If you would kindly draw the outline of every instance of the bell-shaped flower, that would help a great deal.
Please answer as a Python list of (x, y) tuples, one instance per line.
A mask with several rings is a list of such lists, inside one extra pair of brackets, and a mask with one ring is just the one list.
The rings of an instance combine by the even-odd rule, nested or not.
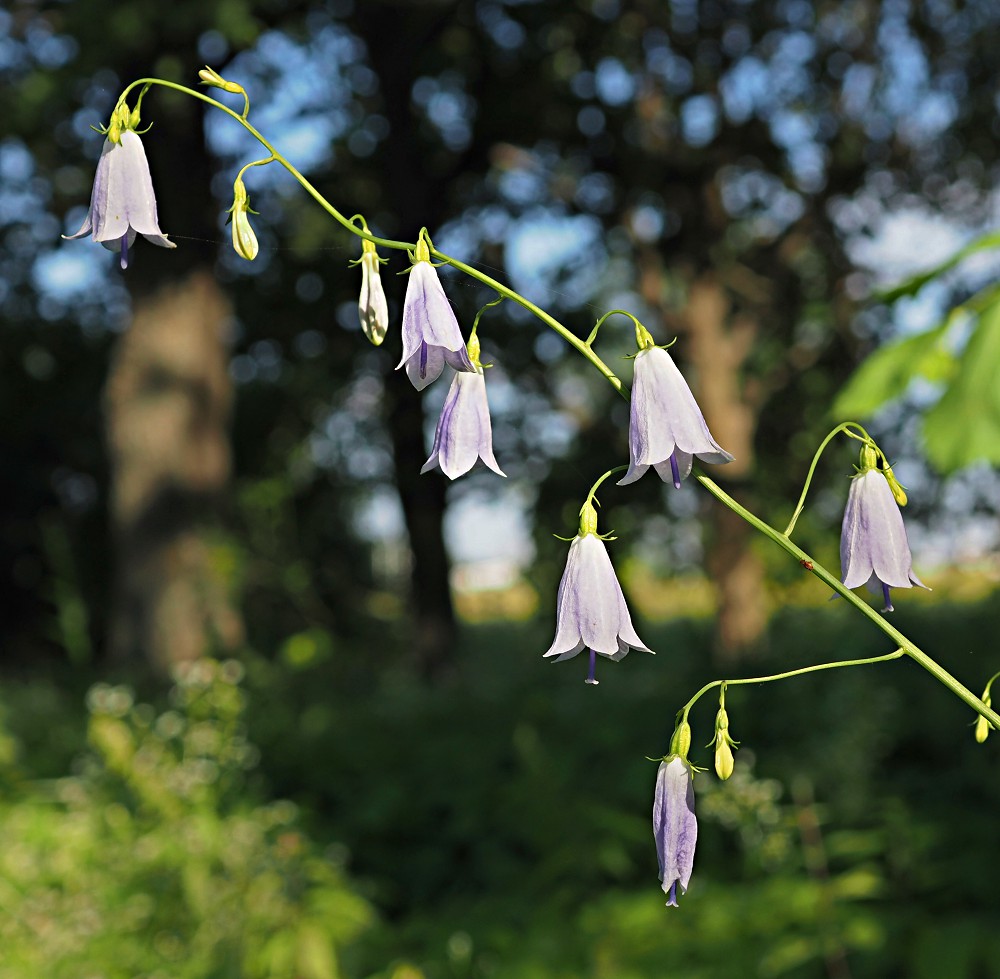
[(387, 303), (379, 271), (380, 260), (373, 242), (364, 238), (362, 244), (363, 249), (360, 261), (362, 272), (362, 285), (359, 300), (359, 317), (362, 328), (369, 341), (376, 347), (383, 342), (388, 328), (388, 314)]
[(860, 471), (852, 481), (843, 521), (840, 547), (842, 582), (849, 589), (864, 584), (875, 594), (881, 592), (885, 603), (884, 611), (892, 611), (890, 588), (926, 587), (913, 572), (911, 555), (901, 514), (890, 485), (882, 471), (875, 467), (876, 452), (867, 445), (862, 449)]
[(130, 129), (119, 131), (113, 127), (110, 131), (97, 166), (89, 212), (79, 231), (67, 237), (74, 239), (89, 235), (108, 249), (120, 251), (122, 269), (127, 268), (128, 252), (138, 233), (154, 244), (168, 248), (177, 247), (159, 230), (156, 203), (149, 169), (140, 136)]
[(672, 482), (678, 489), (691, 470), (694, 455), (706, 463), (721, 464), (732, 461), (733, 456), (716, 443), (689, 387), (667, 350), (655, 346), (647, 330), (637, 323), (636, 330), (640, 348), (634, 359), (634, 379), (631, 393), (629, 437), (630, 465), (619, 486), (637, 481), (652, 465), (664, 482)]
[(658, 769), (654, 796), (653, 817), (653, 828), (662, 888), (667, 897), (667, 906), (677, 906), (678, 886), (682, 895), (686, 893), (692, 872), (697, 838), (697, 825), (691, 767), (685, 759), (675, 754), (663, 760)]
[(417, 390), (422, 390), (440, 376), (446, 363), (457, 371), (475, 372), (476, 368), (470, 359), (454, 312), (441, 285), (436, 270), (429, 260), (429, 249), (422, 238), (417, 244), (414, 266), (410, 270), (404, 304), (402, 330), (403, 353), (397, 369), (405, 365), (408, 377)]
[(432, 452), (420, 473), (425, 473), (437, 466), (451, 480), (469, 471), (480, 458), (489, 469), (504, 477), (495, 459), (492, 446), (492, 431), (483, 369), (479, 362), (479, 341), (474, 335), (470, 340), (468, 352), (475, 372), (456, 371), (436, 427)]
[(595, 682), (594, 674), (595, 652), (613, 661), (623, 659), (632, 648), (652, 653), (637, 635), (621, 588), (610, 560), (604, 541), (596, 532), (597, 522), (596, 510), (589, 499), (581, 511), (579, 534), (573, 539), (558, 592), (556, 634), (550, 647), (543, 655), (558, 662), (572, 658), (587, 647), (592, 652), (588, 682)]

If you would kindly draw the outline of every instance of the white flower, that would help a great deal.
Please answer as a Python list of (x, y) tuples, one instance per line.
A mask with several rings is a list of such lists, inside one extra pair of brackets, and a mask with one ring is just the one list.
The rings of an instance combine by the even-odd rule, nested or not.
[(402, 328), (403, 353), (396, 370), (405, 365), (408, 377), (415, 388), (420, 391), (439, 377), (446, 362), (457, 371), (475, 372), (476, 368), (470, 359), (454, 312), (441, 285), (435, 268), (429, 261), (417, 260), (411, 269), (405, 297)]
[(67, 237), (73, 239), (89, 234), (106, 248), (120, 251), (122, 268), (127, 268), (128, 252), (138, 232), (155, 245), (168, 248), (177, 247), (159, 230), (155, 197), (148, 165), (141, 140), (133, 130), (126, 130), (120, 133), (120, 141), (106, 140), (97, 167), (89, 212), (79, 231)]
[(626, 474), (619, 482), (619, 486), (637, 481), (652, 465), (664, 482), (673, 482), (679, 489), (681, 481), (691, 472), (693, 455), (708, 463), (719, 464), (730, 462), (734, 457), (715, 442), (693, 395), (681, 373), (666, 350), (653, 346), (640, 349), (634, 359), (634, 377), (631, 395), (629, 436), (630, 464)]
[[(589, 502), (581, 515), (581, 533), (572, 541), (558, 592), (556, 634), (548, 651), (542, 655), (558, 662), (574, 657), (585, 648), (615, 661), (622, 659), (632, 649), (650, 652), (635, 632), (626, 602), (603, 541), (596, 533), (596, 513)], [(589, 679), (593, 683), (593, 654)]]
[(504, 476), (495, 459), (492, 446), (492, 432), (483, 370), (479, 366), (474, 373), (456, 371), (437, 425), (431, 455), (421, 470), (423, 474), (437, 466), (451, 480), (469, 471), (479, 458), (498, 475)]
[[(890, 486), (883, 472), (875, 468), (865, 468), (852, 482), (843, 520), (840, 546), (842, 581), (846, 588), (854, 588), (865, 583), (874, 594), (881, 593), (885, 604), (883, 611), (893, 611), (890, 596), (890, 587), (909, 588), (914, 584), (927, 588), (912, 571), (912, 559), (901, 514)], [(862, 450), (862, 467), (866, 465), (865, 450)]]

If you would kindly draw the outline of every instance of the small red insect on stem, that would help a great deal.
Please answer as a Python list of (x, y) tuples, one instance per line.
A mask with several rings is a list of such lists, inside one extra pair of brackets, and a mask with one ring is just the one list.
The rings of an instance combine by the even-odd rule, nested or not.
[(811, 571), (815, 568), (812, 561), (805, 559), (801, 559), (800, 564), (806, 569)]

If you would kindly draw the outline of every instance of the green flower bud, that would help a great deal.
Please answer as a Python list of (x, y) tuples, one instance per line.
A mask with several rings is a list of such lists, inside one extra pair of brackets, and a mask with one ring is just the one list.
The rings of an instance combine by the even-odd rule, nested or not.
[[(988, 736), (992, 725), (986, 718), (980, 715), (977, 719), (975, 727), (975, 738), (978, 743), (984, 743)], [(991, 698), (988, 688), (987, 692), (983, 695), (982, 700), (987, 707), (992, 707)]]
[(886, 464), (882, 471), (889, 485), (896, 503), (901, 507), (906, 505), (908, 500), (904, 487), (896, 480), (891, 467)]
[(238, 255), (249, 261), (254, 260), (258, 252), (258, 243), (254, 232), (249, 222), (248, 213), (252, 213), (249, 207), (248, 195), (242, 179), (238, 177), (234, 184), (234, 203), (230, 210), (232, 226), (232, 240), (234, 249)]
[(734, 757), (730, 744), (726, 738), (721, 738), (717, 740), (714, 759), (714, 765), (717, 776), (721, 780), (726, 780), (732, 775), (734, 768)]
[(733, 749), (737, 744), (729, 734), (729, 721), (727, 712), (724, 706), (720, 706), (716, 719), (714, 740), (715, 748), (714, 765), (717, 776), (722, 780), (726, 780), (732, 775), (734, 768), (734, 762)]
[(226, 80), (213, 69), (207, 66), (200, 70), (198, 74), (202, 84), (214, 87), (218, 87), (229, 93), (236, 94), (246, 94), (243, 86), (235, 82)]

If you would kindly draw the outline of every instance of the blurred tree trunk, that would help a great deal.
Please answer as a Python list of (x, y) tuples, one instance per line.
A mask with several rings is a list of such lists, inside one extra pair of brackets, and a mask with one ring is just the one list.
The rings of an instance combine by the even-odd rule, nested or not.
[[(754, 511), (755, 507), (744, 485), (754, 470), (754, 436), (757, 422), (752, 410), (741, 394), (741, 373), (757, 332), (757, 324), (747, 316), (731, 316), (730, 304), (721, 282), (712, 271), (703, 272), (690, 284), (684, 318), (689, 339), (686, 354), (693, 371), (696, 395), (715, 439), (736, 458), (724, 467), (712, 467), (712, 477), (743, 505)], [(763, 564), (752, 547), (756, 532), (740, 517), (725, 506), (712, 502), (710, 543), (704, 562), (718, 592), (717, 647), (719, 662), (729, 663), (740, 659), (759, 642), (768, 624)]]
[[(687, 303), (679, 318), (664, 308), (664, 270), (657, 252), (645, 248), (639, 256), (641, 290), (646, 300), (660, 309), (666, 320), (687, 336), (684, 352), (690, 382), (715, 439), (736, 458), (724, 467), (711, 467), (711, 476), (742, 504), (754, 508), (745, 486), (754, 469), (754, 438), (757, 421), (753, 407), (742, 394), (741, 375), (757, 331), (757, 323), (745, 314), (732, 315), (731, 305), (719, 276), (711, 270), (692, 275), (687, 286)], [(728, 508), (713, 502), (705, 566), (716, 589), (718, 605), (716, 646), (719, 662), (732, 663), (753, 649), (761, 639), (768, 620), (763, 565), (752, 548), (753, 529)]]
[(230, 474), (228, 423), (232, 396), (225, 335), (232, 310), (211, 274), (199, 270), (136, 302), (132, 324), (118, 343), (106, 388), (107, 434), (112, 476), (111, 508), (116, 560), (110, 651), (117, 658), (143, 656), (160, 672), (210, 652), (233, 649), (242, 639), (241, 622), (231, 603), (213, 523), (221, 505)]

